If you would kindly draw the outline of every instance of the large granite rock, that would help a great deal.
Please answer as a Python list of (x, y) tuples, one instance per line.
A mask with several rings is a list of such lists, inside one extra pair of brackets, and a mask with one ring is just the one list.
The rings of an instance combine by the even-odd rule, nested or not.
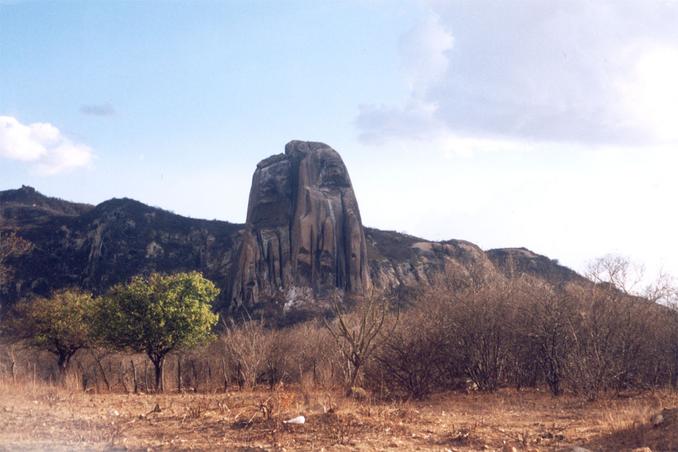
[(0, 192), (0, 232), (15, 231), (34, 245), (30, 252), (5, 262), (13, 271), (13, 280), (0, 286), (0, 307), (32, 294), (47, 295), (55, 289), (76, 285), (100, 294), (112, 285), (136, 275), (152, 272), (201, 271), (222, 289), (217, 309), (228, 313), (243, 307), (249, 310), (276, 306), (272, 312), (290, 312), (286, 308), (317, 299), (336, 289), (359, 295), (372, 287), (394, 291), (408, 298), (411, 291), (437, 286), (452, 290), (474, 282), (525, 272), (554, 284), (585, 281), (582, 277), (552, 260), (523, 249), (499, 249), (486, 252), (470, 242), (458, 240), (434, 242), (400, 233), (363, 227), (357, 202), (346, 167), (337, 153), (325, 144), (294, 141), (286, 146), (285, 153), (269, 157), (258, 164), (253, 175), (246, 225), (187, 218), (128, 199), (112, 199), (95, 206), (74, 203), (45, 196), (30, 187)]
[(357, 201), (347, 169), (338, 153), (324, 143), (293, 141), (286, 145), (285, 153), (269, 157), (258, 164), (254, 174), (249, 200), (247, 219), (238, 256), (238, 264), (231, 292), (231, 307), (252, 306), (278, 295), (288, 298), (290, 293), (299, 294), (299, 288), (309, 288), (313, 297), (322, 297), (333, 289), (362, 294), (370, 285), (366, 241)]

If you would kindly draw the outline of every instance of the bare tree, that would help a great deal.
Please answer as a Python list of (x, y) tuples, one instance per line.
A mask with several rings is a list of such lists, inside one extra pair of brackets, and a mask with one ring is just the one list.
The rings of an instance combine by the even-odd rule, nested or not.
[(598, 285), (612, 289), (627, 295), (639, 295), (642, 289), (641, 285), (645, 275), (645, 270), (643, 266), (633, 263), (627, 258), (622, 256), (610, 254), (596, 259), (589, 263), (585, 276)]
[(523, 318), (524, 328), (530, 349), (552, 394), (558, 396), (562, 394), (565, 368), (571, 343), (568, 327), (574, 314), (573, 302), (562, 292), (535, 281), (528, 289), (526, 303), (522, 306), (525, 311)]
[(669, 375), (670, 383), (673, 388), (678, 388), (678, 288), (674, 279), (662, 272), (655, 282), (647, 286), (645, 293), (645, 297), (666, 307), (666, 311), (662, 312), (663, 336), (658, 344), (659, 353), (665, 357), (665, 361)]
[(245, 387), (254, 387), (260, 374), (264, 371), (268, 353), (268, 335), (262, 321), (251, 320), (240, 324), (232, 324), (227, 326), (222, 338), (231, 375), (240, 388)]
[(619, 391), (626, 388), (641, 386), (643, 380), (647, 383), (647, 374), (651, 373), (656, 353), (657, 322), (661, 322), (658, 304), (639, 295), (642, 281), (642, 269), (623, 258), (615, 256), (607, 256), (595, 261), (590, 267), (587, 275), (593, 284), (569, 288), (568, 295), (576, 306), (576, 315), (572, 316), (568, 329), (571, 343), (568, 364), (569, 381), (574, 390), (593, 400), (603, 391), (612, 390)]
[[(330, 304), (334, 316), (333, 320), (324, 319), (325, 326), (338, 345), (341, 354), (348, 364), (348, 375), (346, 391), (348, 396), (355, 385), (361, 370), (372, 354), (375, 349), (377, 339), (385, 324), (387, 313), (391, 304), (390, 299), (386, 296), (373, 290), (367, 295), (359, 299), (353, 311), (347, 311), (343, 298), (336, 294), (330, 298)], [(395, 327), (397, 320), (396, 316), (391, 329)]]
[(515, 292), (511, 284), (500, 282), (495, 284), (489, 284), (479, 289), (473, 289), (459, 295), (454, 307), (455, 310), (450, 328), (455, 334), (453, 338), (462, 356), (462, 361), (467, 376), (482, 390), (493, 391), (498, 388), (503, 378), (512, 354), (514, 340), (515, 308), (512, 303)]

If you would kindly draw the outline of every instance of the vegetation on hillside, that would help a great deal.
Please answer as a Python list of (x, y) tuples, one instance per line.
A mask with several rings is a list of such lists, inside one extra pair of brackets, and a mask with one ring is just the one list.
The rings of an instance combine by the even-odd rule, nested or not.
[[(230, 321), (215, 329), (218, 317), (209, 309), (218, 292), (214, 285), (196, 273), (140, 277), (116, 286), (95, 303), (96, 322), (74, 321), (89, 315), (90, 298), (80, 292), (59, 292), (50, 300), (34, 300), (35, 311), (26, 310), (23, 318), (72, 315), (64, 322), (95, 326), (90, 336), (76, 329), (75, 337), (87, 337), (62, 354), (47, 346), (45, 333), (33, 326), (20, 335), (19, 329), (5, 326), (5, 332), (29, 346), (41, 347), (57, 355), (53, 372), (48, 361), (39, 361), (40, 375), (59, 374), (71, 358), (77, 360), (77, 375), (87, 389), (159, 391), (163, 389), (200, 388), (212, 390), (282, 384), (301, 384), (322, 387), (342, 386), (349, 394), (357, 386), (375, 397), (397, 399), (425, 399), (436, 393), (459, 389), (492, 392), (502, 388), (547, 388), (555, 397), (568, 392), (592, 401), (604, 394), (678, 386), (678, 312), (671, 304), (676, 294), (665, 278), (645, 290), (643, 297), (633, 287), (628, 262), (607, 258), (593, 265), (589, 284), (568, 284), (556, 287), (521, 273), (491, 281), (475, 281), (456, 291), (433, 289), (412, 296), (408, 305), (397, 308), (382, 294), (359, 299), (351, 311), (347, 300), (337, 297), (325, 321), (311, 321), (280, 329), (270, 328), (264, 320)], [(128, 352), (145, 354), (153, 365), (155, 378), (149, 383), (144, 362)], [(12, 368), (32, 369), (29, 359), (12, 360)], [(109, 352), (96, 354), (75, 353), (86, 345)]]

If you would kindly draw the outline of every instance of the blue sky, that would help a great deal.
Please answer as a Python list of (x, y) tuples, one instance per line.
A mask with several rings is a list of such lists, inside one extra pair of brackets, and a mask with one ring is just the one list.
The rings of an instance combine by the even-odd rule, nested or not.
[[(277, 152), (292, 138), (323, 139), (333, 144), (340, 138), (354, 136), (352, 121), (356, 113), (356, 99), (383, 101), (393, 99), (403, 88), (403, 81), (387, 75), (396, 72), (399, 64), (396, 45), (399, 28), (407, 27), (418, 7), (384, 13), (380, 8), (347, 2), (155, 2), (10, 2), (0, 6), (0, 112), (24, 123), (49, 122), (72, 140), (91, 146), (94, 156), (88, 169), (54, 177), (36, 174), (34, 167), (3, 161), (2, 183), (6, 188), (29, 182), (49, 194), (96, 203), (111, 196), (130, 196), (187, 214), (243, 220), (251, 173), (258, 160)], [(82, 114), (83, 107), (104, 107), (102, 115)]]
[(432, 239), (465, 238), (483, 247), (526, 246), (583, 272), (588, 260), (607, 253), (619, 253), (647, 266), (652, 274), (661, 268), (678, 275), (676, 194), (678, 91), (678, 3), (670, 1), (425, 1), (412, 0), (280, 1), (43, 1), (0, 0), (0, 190), (31, 184), (45, 194), (92, 203), (123, 195), (189, 216), (244, 222), (251, 175), (258, 161), (281, 150), (291, 138), (325, 141), (341, 153), (351, 174), (366, 225), (402, 231)]

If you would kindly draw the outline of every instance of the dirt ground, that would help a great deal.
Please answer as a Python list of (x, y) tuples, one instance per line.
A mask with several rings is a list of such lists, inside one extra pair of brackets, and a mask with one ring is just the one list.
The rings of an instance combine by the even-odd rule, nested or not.
[[(444, 394), (425, 402), (388, 403), (352, 400), (341, 397), (338, 392), (304, 391), (295, 387), (212, 394), (88, 394), (47, 386), (5, 384), (0, 389), (0, 450), (351, 450), (386, 450), (390, 449), (455, 451), (478, 450), (570, 450), (575, 446), (596, 450), (626, 450), (646, 446), (654, 450), (678, 450), (678, 424), (652, 425), (651, 418), (663, 409), (678, 406), (678, 394), (667, 392), (644, 393), (589, 402), (570, 396), (554, 398), (544, 392), (505, 390), (492, 394)], [(282, 421), (300, 415), (306, 416), (305, 425), (288, 425)]]

